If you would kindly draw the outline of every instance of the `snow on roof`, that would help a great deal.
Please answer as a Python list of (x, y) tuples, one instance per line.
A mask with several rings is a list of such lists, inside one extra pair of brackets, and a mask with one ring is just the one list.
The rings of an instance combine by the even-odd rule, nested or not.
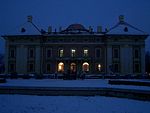
[(30, 22), (28, 22), (24, 23), (24, 24), (17, 27), (12, 30), (5, 35), (40, 35), (41, 33), (41, 31), (37, 28), (36, 27), (34, 24)]
[(131, 25), (124, 21), (124, 16), (122, 15), (120, 16), (119, 17), (119, 21), (116, 25), (109, 29), (108, 30), (106, 34), (118, 34), (121, 35), (119, 34), (126, 35), (146, 35), (148, 34), (143, 31)]

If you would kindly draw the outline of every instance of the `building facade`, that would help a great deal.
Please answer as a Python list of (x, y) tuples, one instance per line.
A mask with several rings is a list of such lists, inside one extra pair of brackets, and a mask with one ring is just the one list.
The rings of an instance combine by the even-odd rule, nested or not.
[[(65, 29), (60, 28), (58, 32), (55, 30), (53, 33), (51, 27), (48, 28), (48, 33), (43, 30), (39, 30), (36, 26), (35, 28), (40, 34), (26, 34), (27, 30), (24, 26), (21, 29), (20, 34), (3, 35), (2, 37), (4, 38), (6, 43), (5, 56), (5, 73), (7, 74), (15, 72), (22, 74), (36, 73), (42, 75), (42, 74), (61, 73), (69, 71), (74, 72), (80, 73), (82, 72), (86, 72), (90, 74), (108, 74), (112, 73), (124, 75), (129, 74), (145, 74), (145, 40), (149, 35), (125, 22), (123, 16), (119, 16), (119, 22), (113, 27), (104, 31), (102, 29), (99, 25), (95, 33), (91, 27), (87, 28), (80, 24), (73, 24), (69, 26)], [(28, 24), (35, 26), (32, 21), (32, 17), (30, 15), (28, 18)], [(117, 29), (122, 30), (121, 34)], [(136, 33), (132, 33), (131, 31), (136, 31)]]

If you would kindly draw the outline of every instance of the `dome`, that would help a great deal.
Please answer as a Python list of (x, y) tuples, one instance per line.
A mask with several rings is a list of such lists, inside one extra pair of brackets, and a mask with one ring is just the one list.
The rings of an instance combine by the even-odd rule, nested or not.
[(70, 26), (66, 29), (69, 30), (82, 30), (80, 31), (85, 30), (86, 30), (84, 26), (80, 24), (73, 24), (69, 25)]

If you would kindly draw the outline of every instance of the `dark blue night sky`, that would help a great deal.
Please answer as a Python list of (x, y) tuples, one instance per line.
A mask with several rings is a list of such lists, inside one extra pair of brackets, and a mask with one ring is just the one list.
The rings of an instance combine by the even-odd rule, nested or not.
[[(6, 34), (10, 31), (12, 31), (16, 27), (21, 25), (27, 21), (26, 18), (28, 15), (32, 15), (34, 23), (40, 27), (46, 30), (48, 26), (52, 26), (54, 28), (59, 28), (59, 26), (61, 26), (65, 28), (69, 25), (75, 23), (79, 23), (84, 25), (85, 27), (92, 26), (96, 29), (97, 26), (100, 25), (105, 29), (106, 27), (109, 28), (115, 25), (118, 21), (118, 16), (120, 15), (124, 15), (125, 17), (125, 21), (134, 26), (150, 34), (150, 0), (0, 0), (0, 35), (2, 35)], [(1, 38), (0, 41), (0, 53), (4, 53), (4, 42)], [(146, 50), (150, 50), (150, 39), (149, 37), (146, 41)]]

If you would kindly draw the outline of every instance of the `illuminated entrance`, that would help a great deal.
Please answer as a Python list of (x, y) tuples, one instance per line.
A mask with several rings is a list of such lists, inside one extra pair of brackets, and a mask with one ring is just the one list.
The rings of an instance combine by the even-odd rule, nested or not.
[(89, 64), (90, 63), (84, 62), (82, 66), (82, 71), (89, 71)]
[(71, 63), (70, 68), (71, 72), (76, 72), (76, 64), (75, 63)]
[(63, 72), (64, 70), (64, 63), (62, 62), (61, 61), (58, 65), (58, 72)]

